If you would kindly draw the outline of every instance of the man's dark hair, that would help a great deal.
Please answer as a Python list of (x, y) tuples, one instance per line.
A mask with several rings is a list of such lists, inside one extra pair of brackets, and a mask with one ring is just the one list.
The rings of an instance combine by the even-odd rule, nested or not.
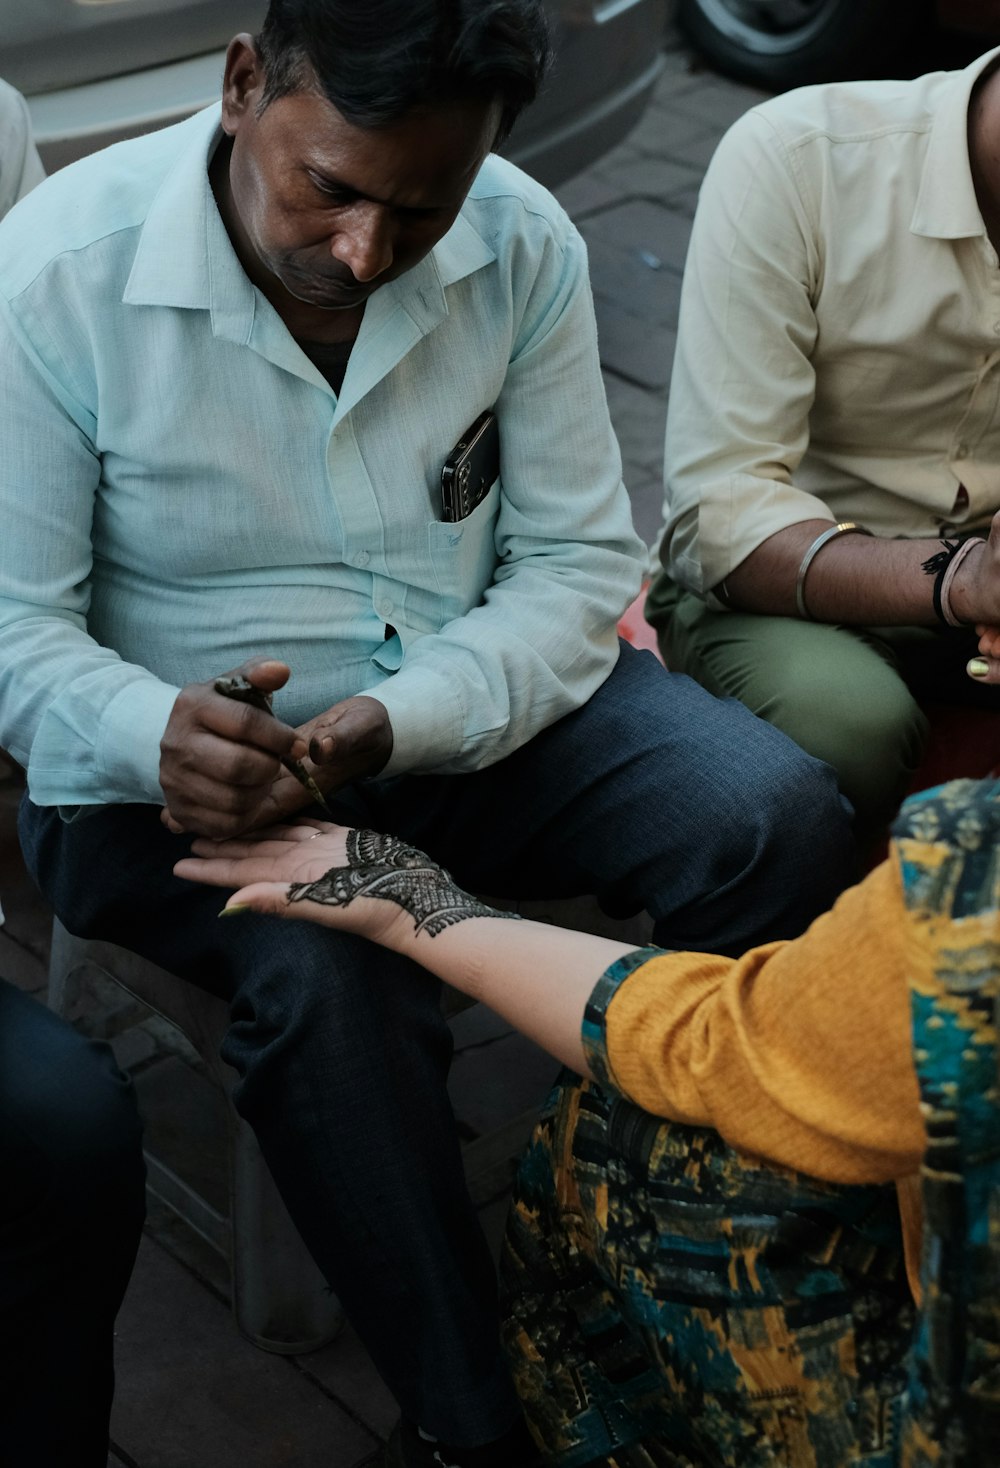
[(497, 143), (505, 139), (521, 110), (535, 98), (549, 61), (548, 32), (541, 0), (271, 0), (262, 30), (254, 40), (266, 74), (260, 107), (299, 90), (318, 88), (349, 122), (364, 129), (392, 125), (411, 112), (459, 101), (498, 99), (503, 105)]

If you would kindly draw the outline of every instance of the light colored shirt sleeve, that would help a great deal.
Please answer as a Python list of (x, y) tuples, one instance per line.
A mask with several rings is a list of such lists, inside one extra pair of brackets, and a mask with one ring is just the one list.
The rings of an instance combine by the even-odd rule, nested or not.
[(600, 982), (587, 1013), (605, 1016), (603, 1025), (584, 1022), (588, 1061), (597, 1076), (652, 1113), (692, 1125), (714, 1127), (732, 1146), (840, 1184), (882, 1182), (908, 1177), (918, 1169), (926, 1144), (912, 1051), (907, 965), (930, 961), (928, 955), (904, 950), (906, 929), (898, 866), (891, 858), (845, 895), (799, 939), (756, 948), (738, 960), (691, 953), (661, 954), (612, 970)]
[[(0, 320), (0, 350), (7, 368), (5, 398), (22, 439), (64, 488), (78, 482), (83, 488), (82, 499), (66, 494), (52, 522), (34, 528), (50, 531), (57, 522), (59, 545), (71, 572), (59, 578), (55, 567), (62, 557), (54, 547), (43, 577), (24, 574), (22, 607), (0, 596), (0, 627), (13, 612), (23, 630), (9, 654), (9, 661), (21, 664), (32, 711), (38, 715), (40, 735), (32, 750), (28, 741), (9, 740), (11, 754), (27, 767), (32, 762), (36, 771), (54, 765), (63, 780), (67, 764), (76, 765), (81, 784), (65, 791), (66, 797), (98, 799), (103, 792), (101, 776), (105, 765), (127, 769), (123, 799), (161, 799), (157, 771), (147, 754), (155, 749), (177, 690), (164, 691), (144, 670), (128, 669), (115, 654), (96, 646), (85, 631), (86, 594), (83, 590), (90, 568), (89, 523), (98, 475), (95, 454), (76, 423), (58, 408), (52, 390), (42, 380), (34, 387), (36, 365), (25, 357), (8, 320)], [(0, 219), (46, 176), (32, 137), (27, 105), (18, 91), (0, 80)], [(89, 693), (107, 705), (99, 718), (92, 699), (79, 700), (64, 693), (48, 703), (49, 678), (57, 686), (81, 678)], [(35, 503), (27, 496), (17, 508), (18, 519), (35, 519)]]
[(85, 411), (65, 384), (53, 379), (22, 337), (4, 302), (0, 298), (0, 378), (3, 382), (5, 425), (33, 467), (32, 477), (25, 477), (18, 506), (18, 555), (5, 557), (4, 595), (0, 595), (0, 644), (4, 648), (5, 676), (0, 681), (0, 719), (10, 753), (27, 768), (33, 797), (73, 814), (77, 806), (117, 801), (163, 802), (159, 781), (159, 742), (178, 692), (95, 641), (86, 630), (93, 556), (91, 530), (101, 466)]
[(728, 132), (717, 150), (702, 186), (685, 271), (666, 432), (664, 531), (660, 557), (672, 578), (698, 594), (707, 593), (767, 538), (788, 525), (812, 518), (836, 519), (823, 501), (795, 487), (792, 477), (809, 443), (809, 416), (816, 388), (811, 357), (818, 333), (814, 302), (824, 265), (792, 163), (776, 131), (759, 112), (749, 112)]

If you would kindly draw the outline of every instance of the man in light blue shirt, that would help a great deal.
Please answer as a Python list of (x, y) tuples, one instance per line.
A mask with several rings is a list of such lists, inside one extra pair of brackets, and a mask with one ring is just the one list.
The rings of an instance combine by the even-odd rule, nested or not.
[[(450, 1040), (425, 977), (348, 937), (215, 922), (213, 902), (170, 875), (193, 834), (218, 838), (296, 815), (310, 797), (278, 760), (302, 756), (342, 820), (394, 831), (439, 853), (468, 888), (521, 896), (597, 891), (616, 910), (648, 909), (671, 946), (719, 949), (797, 931), (847, 880), (848, 826), (828, 772), (737, 706), (720, 704), (616, 641), (615, 620), (637, 592), (642, 565), (602, 389), (583, 244), (547, 192), (489, 152), (538, 85), (546, 48), (538, 0), (384, 4), (379, 25), (346, 0), (280, 0), (260, 36), (231, 42), (219, 109), (75, 164), (16, 210), (0, 233), (0, 513), (0, 739), (29, 770), (21, 836), (30, 866), (72, 932), (110, 936), (233, 1000), (225, 1055), (243, 1075), (236, 1102), (253, 1126), (295, 1220), (400, 1403), (404, 1418), (387, 1463), (527, 1464), (531, 1452), (498, 1350), (492, 1267), (465, 1190), (445, 1092)], [(471, 423), (491, 408), (499, 424), (499, 459), (470, 514), (442, 516), (442, 466)], [(213, 680), (235, 667), (276, 696), (277, 717), (222, 697)]]

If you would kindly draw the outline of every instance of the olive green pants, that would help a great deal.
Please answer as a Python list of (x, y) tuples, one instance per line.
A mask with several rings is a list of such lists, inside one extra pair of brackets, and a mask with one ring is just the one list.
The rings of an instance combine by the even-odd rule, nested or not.
[(700, 598), (675, 586), (661, 574), (650, 586), (645, 615), (657, 631), (661, 651), (669, 668), (688, 674), (716, 696), (736, 698), (836, 770), (841, 789), (855, 807), (858, 843), (862, 848), (882, 833), (894, 814), (920, 760), (928, 723), (920, 705), (928, 700), (1000, 708), (1000, 688), (975, 684), (964, 671), (977, 646), (973, 631), (917, 627), (863, 628), (800, 621), (794, 618), (711, 610)]

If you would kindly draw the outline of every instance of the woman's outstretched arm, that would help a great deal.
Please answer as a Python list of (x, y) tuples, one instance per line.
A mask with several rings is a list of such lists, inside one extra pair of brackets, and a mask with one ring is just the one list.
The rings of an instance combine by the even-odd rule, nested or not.
[(575, 1071), (611, 1085), (647, 1111), (693, 1125), (715, 1127), (730, 1144), (788, 1166), (839, 1182), (885, 1181), (914, 1172), (926, 1145), (911, 1049), (907, 968), (928, 961), (921, 951), (904, 952), (904, 919), (897, 862), (886, 862), (795, 941), (763, 945), (737, 960), (697, 953), (636, 952), (632, 947), (583, 933), (511, 918), (462, 891), (438, 864), (398, 838), (316, 822), (230, 842), (196, 841), (193, 856), (176, 864), (177, 875), (237, 889), (224, 912), (254, 911), (310, 920), (362, 935), (406, 955), (495, 1011)]
[(254, 838), (222, 842), (196, 840), (192, 856), (177, 863), (177, 876), (237, 890), (222, 911), (225, 917), (250, 909), (284, 918), (307, 920), (360, 935), (411, 958), (459, 990), (484, 1003), (565, 1064), (584, 1075), (590, 1074), (581, 1039), (584, 1010), (596, 983), (608, 966), (635, 948), (620, 943), (527, 920), (490, 907), (462, 890), (439, 864), (398, 838), (318, 821), (271, 829)]

